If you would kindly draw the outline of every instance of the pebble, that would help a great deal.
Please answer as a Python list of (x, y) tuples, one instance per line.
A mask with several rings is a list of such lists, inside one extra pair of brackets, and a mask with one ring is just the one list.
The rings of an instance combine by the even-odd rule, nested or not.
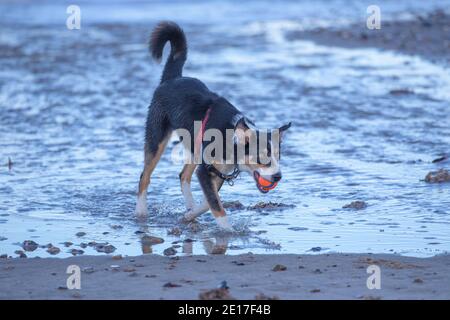
[(32, 240), (25, 240), (22, 244), (22, 248), (26, 251), (33, 251), (37, 249), (39, 245), (35, 242)]
[(118, 265), (111, 265), (110, 268), (114, 271), (118, 271), (120, 268), (120, 266)]
[(77, 249), (73, 249), (69, 251), (71, 254), (75, 256), (76, 255), (80, 255), (84, 254), (84, 251), (82, 250)]
[(272, 270), (272, 271), (276, 272), (283, 271), (287, 270), (287, 267), (283, 265), (279, 264), (278, 264), (274, 266)]
[(425, 182), (430, 183), (439, 183), (450, 182), (450, 172), (444, 169), (441, 169), (437, 171), (432, 171), (427, 174), (425, 178)]
[(245, 208), (245, 207), (240, 201), (236, 200), (237, 201), (226, 201), (223, 203), (223, 207), (226, 209), (233, 210), (241, 210)]
[(111, 253), (115, 251), (117, 249), (114, 246), (109, 244), (105, 245), (101, 244), (97, 244), (95, 247), (95, 250), (98, 252)]
[(89, 266), (90, 267), (84, 267), (82, 270), (82, 272), (86, 273), (90, 274), (88, 273), (93, 273), (95, 271), (93, 267)]
[(115, 260), (119, 260), (123, 259), (122, 255), (118, 254), (120, 255), (116, 255), (112, 256), (112, 259)]
[(73, 245), (73, 243), (69, 241), (67, 241), (63, 243), (65, 247), (69, 247)]
[(21, 250), (17, 250), (16, 249), (15, 254), (19, 255), (20, 258), (27, 258), (26, 254)]
[(60, 249), (57, 247), (51, 246), (53, 247), (50, 247), (46, 250), (49, 254), (54, 255), (58, 254), (59, 252), (60, 254)]
[(77, 232), (76, 235), (78, 237), (82, 237), (86, 235), (86, 233), (84, 232)]
[(163, 252), (163, 254), (166, 256), (171, 256), (176, 254), (178, 252), (172, 247), (170, 247), (166, 249)]
[(354, 201), (350, 203), (343, 206), (344, 209), (353, 209), (358, 210), (365, 209), (367, 207), (367, 203), (363, 201), (357, 200), (359, 201)]
[(263, 293), (260, 293), (255, 296), (255, 300), (277, 300), (281, 299), (279, 297), (275, 295), (276, 296), (268, 296)]
[(262, 201), (252, 206), (247, 207), (248, 210), (252, 210), (271, 209), (281, 209), (292, 208), (296, 206), (294, 205), (290, 205), (281, 203), (267, 202), (267, 203)]
[(181, 287), (181, 285), (170, 282), (168, 282), (163, 285), (164, 288), (168, 288)]

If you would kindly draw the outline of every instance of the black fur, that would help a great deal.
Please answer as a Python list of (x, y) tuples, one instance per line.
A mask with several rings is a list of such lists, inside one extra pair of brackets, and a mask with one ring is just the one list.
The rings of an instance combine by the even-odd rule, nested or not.
[(162, 82), (182, 76), (182, 69), (187, 58), (187, 44), (185, 35), (182, 29), (175, 23), (167, 21), (158, 23), (151, 35), (149, 48), (152, 56), (155, 60), (160, 60), (162, 56), (164, 46), (169, 41), (171, 45), (171, 52), (166, 62), (164, 70), (162, 74), (161, 82)]
[(155, 153), (160, 142), (175, 129), (183, 128), (189, 130), (192, 139), (191, 146), (193, 152), (195, 136), (194, 129), (194, 121), (202, 121), (209, 107), (211, 110), (206, 129), (213, 128), (221, 130), (224, 134), (227, 128), (233, 129), (234, 125), (231, 121), (235, 115), (241, 112), (224, 98), (212, 92), (198, 79), (182, 76), (182, 68), (187, 56), (187, 47), (184, 33), (180, 27), (172, 22), (161, 22), (155, 29), (152, 34), (150, 43), (152, 56), (157, 59), (161, 58), (164, 45), (167, 41), (171, 42), (171, 51), (164, 68), (161, 84), (155, 90), (152, 102), (149, 107), (146, 128), (146, 145), (149, 152)]
[[(150, 51), (154, 59), (160, 60), (166, 43), (170, 42), (171, 50), (163, 71), (160, 84), (156, 89), (147, 115), (145, 140), (146, 155), (151, 159), (155, 156), (160, 145), (175, 129), (184, 129), (190, 132), (190, 140), (191, 151), (193, 155), (196, 136), (194, 121), (202, 121), (205, 117), (207, 110), (209, 110), (209, 116), (205, 130), (213, 128), (221, 131), (226, 139), (226, 129), (236, 129), (237, 125), (253, 125), (251, 121), (244, 117), (240, 111), (224, 98), (211, 91), (198, 79), (182, 76), (182, 70), (187, 57), (187, 46), (185, 34), (178, 25), (172, 22), (160, 22), (152, 33), (150, 41)], [(205, 196), (211, 209), (217, 213), (224, 210), (214, 188), (214, 183), (220, 189), (223, 181), (220, 177), (208, 171), (203, 160), (197, 169), (197, 175)], [(270, 153), (270, 146), (271, 136), (269, 136), (268, 143), (265, 149)], [(275, 182), (282, 178), (280, 173), (273, 178)], [(280, 128), (282, 132), (288, 128), (290, 124)], [(231, 142), (224, 139), (224, 152), (226, 148), (225, 143)], [(204, 148), (208, 142), (203, 142)], [(145, 192), (148, 185), (143, 187)], [(235, 149), (235, 162), (237, 153)], [(225, 160), (227, 155), (223, 154)]]

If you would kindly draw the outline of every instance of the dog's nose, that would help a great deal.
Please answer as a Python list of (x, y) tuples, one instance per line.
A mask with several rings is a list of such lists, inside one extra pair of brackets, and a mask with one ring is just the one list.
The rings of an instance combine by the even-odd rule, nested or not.
[(280, 172), (276, 173), (276, 174), (272, 176), (273, 180), (273, 182), (277, 182), (281, 180), (282, 177), (281, 172)]

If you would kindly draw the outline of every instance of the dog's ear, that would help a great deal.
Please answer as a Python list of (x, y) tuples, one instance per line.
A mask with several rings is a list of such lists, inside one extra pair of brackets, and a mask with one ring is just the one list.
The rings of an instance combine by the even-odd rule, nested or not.
[(236, 143), (239, 144), (244, 144), (248, 143), (249, 139), (248, 132), (247, 132), (250, 128), (248, 121), (245, 117), (241, 117), (243, 118), (239, 119), (235, 126), (235, 132), (234, 134)]
[(280, 140), (283, 139), (284, 134), (285, 136), (285, 131), (289, 129), (290, 128), (292, 123), (290, 121), (289, 123), (282, 126), (278, 129), (279, 131), (280, 136)]

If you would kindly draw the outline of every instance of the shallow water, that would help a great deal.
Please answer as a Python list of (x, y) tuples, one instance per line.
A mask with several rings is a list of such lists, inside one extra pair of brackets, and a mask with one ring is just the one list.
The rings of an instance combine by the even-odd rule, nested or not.
[[(370, 49), (345, 49), (325, 47), (302, 41), (287, 42), (284, 32), (315, 26), (358, 21), (365, 13), (365, 6), (351, 2), (352, 11), (342, 7), (342, 2), (286, 2), (266, 9), (267, 3), (260, 1), (237, 6), (235, 2), (177, 3), (165, 6), (163, 2), (105, 5), (103, 1), (81, 2), (82, 30), (69, 31), (65, 27), (65, 5), (46, 4), (22, 6), (4, 3), (0, 4), (0, 164), (0, 253), (13, 254), (23, 240), (31, 239), (42, 245), (50, 243), (63, 249), (58, 257), (70, 256), (68, 250), (91, 241), (111, 243), (120, 254), (161, 253), (176, 241), (178, 254), (220, 253), (235, 254), (251, 251), (255, 253), (392, 252), (406, 255), (429, 256), (450, 250), (450, 185), (427, 185), (422, 180), (428, 171), (450, 166), (450, 161), (432, 164), (433, 159), (449, 151), (450, 139), (450, 71), (418, 58)], [(293, 125), (283, 146), (282, 163), (284, 180), (266, 196), (259, 193), (250, 177), (244, 175), (233, 187), (225, 186), (220, 193), (224, 201), (240, 201), (245, 208), (228, 212), (236, 231), (232, 236), (219, 233), (209, 213), (201, 217), (199, 224), (186, 226), (177, 222), (185, 210), (177, 176), (182, 167), (170, 161), (171, 144), (154, 172), (149, 192), (149, 220), (139, 222), (133, 216), (137, 183), (142, 165), (143, 132), (147, 106), (161, 73), (161, 67), (151, 62), (145, 45), (149, 32), (156, 21), (168, 18), (180, 21), (187, 32), (190, 49), (184, 74), (200, 78), (213, 90), (226, 97), (260, 126), (269, 128), (292, 120)], [(386, 16), (409, 16), (404, 12), (422, 12), (436, 7), (434, 2), (417, 4), (382, 2), (381, 7)], [(247, 208), (261, 201), (286, 204), (287, 208), (256, 210)], [(145, 234), (164, 238), (165, 242), (152, 247), (141, 244), (141, 239)], [(369, 207), (357, 211), (341, 208), (353, 200), (365, 200)], [(38, 248), (27, 256), (48, 256), (44, 248)], [(166, 234), (176, 225), (182, 230), (181, 236)], [(390, 91), (408, 89), (409, 93), (394, 96)], [(200, 200), (199, 186), (194, 182), (194, 194)], [(98, 254), (94, 249), (86, 247), (85, 254)], [(62, 243), (69, 240), (75, 244), (67, 249)], [(14, 164), (7, 168), (8, 156)], [(87, 235), (76, 237), (81, 230)]]

